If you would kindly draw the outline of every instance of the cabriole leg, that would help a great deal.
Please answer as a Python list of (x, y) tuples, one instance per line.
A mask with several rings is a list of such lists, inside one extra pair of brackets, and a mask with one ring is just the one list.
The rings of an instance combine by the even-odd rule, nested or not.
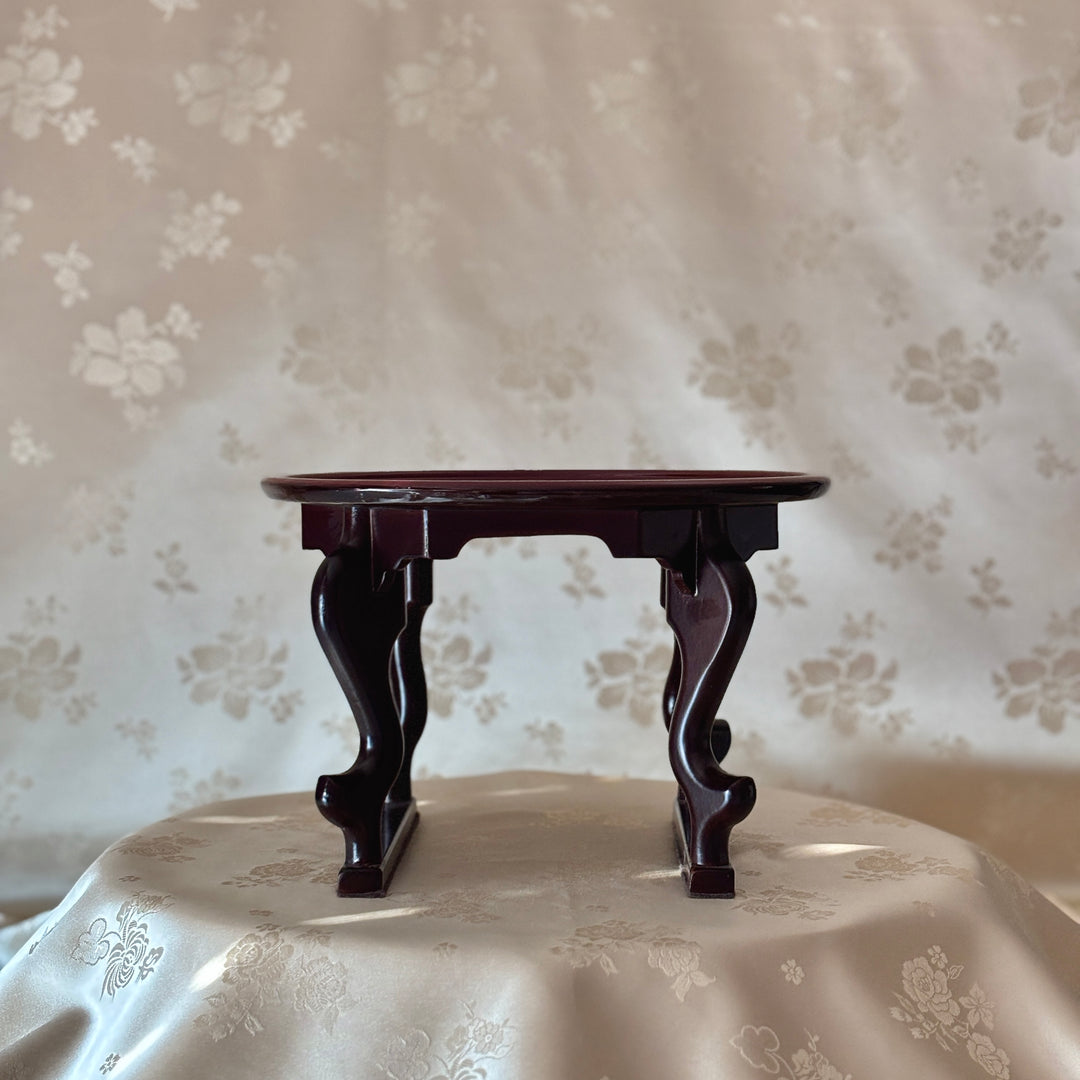
[(753, 779), (730, 775), (720, 767), (714, 748), (727, 752), (727, 725), (715, 715), (740, 658), (754, 618), (757, 597), (745, 562), (721, 544), (702, 550), (699, 559), (697, 590), (692, 594), (675, 571), (666, 571), (664, 595), (668, 621), (675, 633), (677, 652), (668, 684), (679, 669), (678, 687), (669, 711), (669, 757), (679, 788), (675, 823), (686, 889), (691, 896), (734, 896), (735, 884), (727, 848), (731, 829), (751, 812), (757, 795)]
[(369, 552), (346, 547), (328, 556), (317, 573), (312, 591), (312, 612), (316, 633), (349, 703), (357, 725), (360, 744), (357, 759), (343, 774), (321, 776), (316, 791), (316, 802), (324, 816), (344, 832), (346, 859), (339, 875), (338, 894), (344, 896), (382, 896), (416, 821), (415, 807), (410, 801), (398, 814), (384, 814), (384, 803), (402, 767), (404, 744), (391, 682), (391, 658), (395, 643), (406, 624), (405, 573), (397, 572), (380, 592), (372, 588)]

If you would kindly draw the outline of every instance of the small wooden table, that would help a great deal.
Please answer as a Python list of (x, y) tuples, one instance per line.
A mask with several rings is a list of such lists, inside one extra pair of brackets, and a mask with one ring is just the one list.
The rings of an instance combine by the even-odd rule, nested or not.
[(689, 896), (733, 897), (735, 874), (728, 857), (729, 832), (751, 812), (757, 795), (752, 778), (730, 775), (719, 766), (731, 743), (728, 725), (715, 717), (753, 624), (757, 596), (745, 561), (756, 551), (777, 547), (777, 504), (822, 496), (830, 483), (825, 477), (793, 473), (571, 470), (316, 474), (265, 479), (261, 485), (269, 497), (302, 503), (302, 547), (321, 550), (326, 557), (315, 576), (311, 605), (316, 633), (354, 713), (360, 736), (359, 757), (345, 773), (320, 777), (315, 797), (322, 814), (343, 831), (347, 851), (336, 889), (341, 897), (382, 896), (419, 818), (411, 788), (411, 758), (426, 721), (427, 696), (420, 644), (421, 621), (432, 598), (432, 560), (454, 558), (468, 541), (480, 537), (572, 534), (598, 536), (616, 557), (651, 557), (661, 563), (661, 601), (677, 642), (661, 705), (669, 736), (669, 759), (678, 786), (674, 822), (684, 881)]

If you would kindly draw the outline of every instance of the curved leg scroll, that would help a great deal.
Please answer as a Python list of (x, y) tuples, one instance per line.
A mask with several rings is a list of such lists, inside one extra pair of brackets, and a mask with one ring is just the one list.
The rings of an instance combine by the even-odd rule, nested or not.
[(365, 550), (343, 549), (327, 557), (317, 573), (312, 592), (312, 612), (316, 633), (352, 709), (360, 739), (359, 753), (353, 765), (343, 774), (320, 776), (315, 798), (322, 815), (343, 830), (346, 847), (345, 862), (339, 874), (338, 894), (344, 896), (382, 896), (417, 819), (411, 797), (399, 813), (383, 813), (384, 803), (402, 767), (404, 743), (391, 684), (391, 655), (406, 622), (405, 575), (397, 572), (383, 591), (376, 591), (371, 584), (370, 557)]
[(715, 715), (739, 660), (752, 625), (756, 607), (756, 592), (744, 561), (722, 545), (700, 553), (696, 592), (691, 593), (674, 571), (666, 570), (664, 595), (667, 618), (676, 636), (677, 650), (669, 685), (678, 666), (680, 676), (669, 719), (669, 758), (680, 790), (676, 805), (676, 830), (688, 893), (693, 896), (734, 896), (734, 872), (727, 853), (731, 828), (750, 814), (757, 796), (752, 778), (729, 775), (719, 765), (717, 750), (725, 752), (730, 741), (726, 724)]
[[(673, 651), (673, 657), (663, 691), (662, 708), (665, 729), (669, 731), (682, 676), (682, 664), (679, 646), (676, 638)], [(731, 748), (731, 733), (729, 723), (717, 716), (713, 722), (710, 734), (710, 745), (717, 763), (721, 763)], [(661, 606), (667, 607), (667, 583), (668, 571), (662, 571)]]

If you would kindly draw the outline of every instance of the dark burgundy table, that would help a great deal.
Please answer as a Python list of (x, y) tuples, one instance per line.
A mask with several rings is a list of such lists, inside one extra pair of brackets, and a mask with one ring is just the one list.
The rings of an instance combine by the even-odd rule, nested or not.
[(432, 599), (432, 560), (454, 558), (469, 540), (480, 537), (571, 534), (598, 536), (616, 557), (651, 557), (661, 563), (661, 600), (677, 643), (660, 705), (669, 733), (669, 759), (678, 786), (674, 821), (686, 892), (693, 896), (733, 897), (735, 875), (727, 854), (731, 828), (749, 815), (757, 794), (752, 778), (730, 775), (719, 766), (731, 743), (728, 725), (715, 717), (753, 624), (757, 596), (745, 561), (756, 551), (777, 547), (777, 503), (819, 497), (829, 488), (827, 478), (794, 473), (573, 470), (323, 474), (265, 479), (261, 487), (271, 498), (301, 502), (303, 548), (322, 550), (326, 557), (315, 577), (311, 603), (316, 633), (351, 706), (359, 730), (360, 754), (346, 773), (321, 777), (315, 794), (319, 809), (345, 835), (346, 857), (338, 879), (339, 896), (382, 896), (419, 818), (411, 788), (411, 758), (426, 721), (427, 699), (420, 644), (421, 620)]

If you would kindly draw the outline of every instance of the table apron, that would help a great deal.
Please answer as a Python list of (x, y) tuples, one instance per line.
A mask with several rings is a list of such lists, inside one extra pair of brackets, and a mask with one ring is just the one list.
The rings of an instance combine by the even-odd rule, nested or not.
[(694, 588), (699, 543), (726, 546), (745, 562), (755, 551), (777, 548), (777, 505), (595, 509), (544, 507), (453, 508), (449, 507), (401, 507), (305, 504), (302, 508), (304, 548), (321, 550), (327, 555), (344, 548), (370, 551), (374, 586), (379, 587), (385, 578), (414, 559), (452, 559), (472, 539), (497, 537), (551, 535), (587, 535), (599, 538), (616, 558), (650, 557), (677, 572)]

